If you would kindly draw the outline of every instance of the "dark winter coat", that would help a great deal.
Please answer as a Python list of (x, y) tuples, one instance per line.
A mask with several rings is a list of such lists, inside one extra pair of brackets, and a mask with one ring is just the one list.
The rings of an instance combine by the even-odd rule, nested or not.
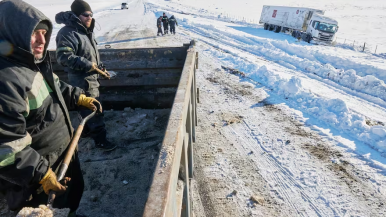
[(175, 27), (176, 24), (178, 27), (178, 22), (177, 21), (174, 17), (174, 15), (172, 15), (169, 19), (169, 24), (171, 28)]
[(157, 27), (160, 28), (162, 27), (162, 19), (157, 19)]
[(98, 97), (99, 95), (98, 89), (100, 84), (97, 80), (100, 76), (95, 72), (87, 72), (91, 69), (93, 61), (98, 65), (102, 65), (97, 47), (97, 43), (93, 32), (95, 21), (93, 18), (91, 27), (87, 29), (87, 28), (83, 26), (79, 18), (71, 11), (61, 12), (56, 15), (55, 19), (58, 24), (66, 24), (58, 33), (56, 39), (57, 48), (56, 51), (56, 55), (58, 63), (64, 66), (64, 71), (68, 72), (70, 84), (85, 89), (87, 93), (90, 92), (92, 97)]
[[(84, 93), (81, 89), (73, 87), (63, 82), (53, 73), (49, 56), (47, 50), (52, 30), (52, 24), (41, 12), (24, 2), (17, 0), (8, 0), (0, 2), (0, 39), (2, 46), (0, 53), (0, 191), (5, 195), (10, 209), (17, 209), (40, 185), (38, 184), (49, 168), (62, 156), (70, 141), (73, 134), (73, 130), (67, 109), (74, 109), (81, 93)], [(44, 57), (42, 61), (36, 61), (32, 52), (30, 43), (33, 30), (41, 20), (49, 21), (49, 29), (46, 35), (46, 43), (44, 51)], [(4, 52), (6, 47), (14, 47), (8, 52)]]
[(162, 17), (163, 26), (166, 27), (164, 26), (168, 26), (169, 20), (167, 16), (166, 15)]

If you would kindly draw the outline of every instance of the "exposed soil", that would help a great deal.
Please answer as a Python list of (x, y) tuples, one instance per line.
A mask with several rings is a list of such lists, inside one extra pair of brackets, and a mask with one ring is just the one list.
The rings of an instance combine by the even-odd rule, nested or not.
[(105, 115), (105, 121), (109, 139), (119, 147), (115, 150), (110, 152), (106, 152), (95, 148), (92, 139), (83, 139), (79, 145), (79, 154), (82, 164), (82, 170), (84, 174), (85, 184), (85, 188), (83, 196), (78, 212), (88, 216), (142, 216), (143, 211), (151, 184), (153, 171), (155, 167), (169, 116), (170, 109), (156, 110), (152, 110), (134, 109), (127, 108), (123, 111), (107, 111)]

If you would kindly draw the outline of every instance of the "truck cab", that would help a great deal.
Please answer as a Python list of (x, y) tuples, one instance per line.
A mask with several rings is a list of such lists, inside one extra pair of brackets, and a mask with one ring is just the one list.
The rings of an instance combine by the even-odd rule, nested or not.
[(334, 41), (335, 39), (336, 32), (338, 31), (338, 22), (335, 20), (320, 14), (316, 13), (314, 13), (311, 18), (308, 24), (307, 31), (308, 35), (310, 35), (314, 41), (321, 42), (330, 43)]

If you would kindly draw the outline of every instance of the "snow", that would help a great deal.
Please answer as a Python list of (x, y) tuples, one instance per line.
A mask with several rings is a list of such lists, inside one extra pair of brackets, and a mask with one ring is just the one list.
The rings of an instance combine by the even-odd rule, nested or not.
[[(181, 11), (187, 11), (190, 7), (194, 7), (201, 13), (210, 14), (217, 17), (219, 15), (232, 17), (232, 19), (240, 21), (245, 20), (252, 22), (258, 23), (263, 5), (273, 5), (299, 7), (306, 7), (325, 10), (325, 15), (337, 20), (339, 24), (338, 38), (341, 38), (340, 42), (344, 43), (344, 38), (353, 43), (354, 39), (358, 43), (362, 43), (366, 42), (372, 46), (373, 51), (378, 44), (378, 52), (386, 53), (386, 41), (383, 30), (386, 28), (386, 18), (384, 12), (386, 5), (386, 1), (382, 0), (370, 0), (366, 1), (360, 0), (333, 0), (317, 1), (303, 0), (299, 1), (291, 0), (244, 0), (224, 2), (223, 0), (181, 0), (170, 2), (158, 1), (156, 2), (162, 2), (162, 5), (169, 5)], [(170, 4), (175, 2), (176, 5)]]

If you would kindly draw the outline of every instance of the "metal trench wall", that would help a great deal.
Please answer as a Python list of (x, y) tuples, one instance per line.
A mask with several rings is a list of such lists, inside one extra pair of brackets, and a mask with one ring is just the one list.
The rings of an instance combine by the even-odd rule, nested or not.
[(194, 48), (194, 42), (192, 41), (187, 52), (187, 56), (172, 108), (168, 124), (156, 168), (155, 169), (152, 183), (145, 208), (143, 216), (148, 217), (174, 217), (179, 216), (188, 217), (192, 216), (192, 204), (190, 188), (190, 181), (193, 177), (193, 145), (195, 141), (195, 126), (197, 126), (197, 112), (198, 90), (196, 87), (196, 78), (195, 74), (198, 66), (198, 54)]

